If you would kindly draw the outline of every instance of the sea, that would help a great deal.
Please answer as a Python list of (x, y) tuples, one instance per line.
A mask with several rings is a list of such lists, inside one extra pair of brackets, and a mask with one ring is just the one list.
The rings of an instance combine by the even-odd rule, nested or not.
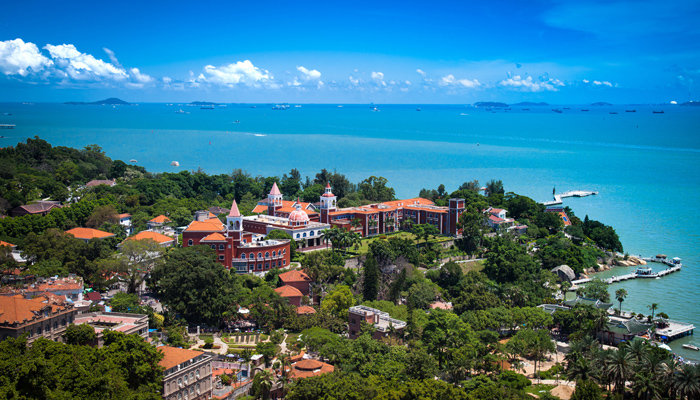
[[(254, 175), (283, 175), (295, 168), (312, 178), (323, 168), (343, 173), (354, 183), (371, 176), (385, 176), (399, 198), (416, 197), (422, 188), (434, 189), (443, 183), (449, 193), (466, 181), (478, 180), (482, 185), (492, 179), (502, 180), (506, 191), (526, 195), (538, 201), (551, 201), (553, 189), (558, 193), (570, 190), (598, 191), (596, 196), (564, 199), (564, 205), (571, 207), (579, 218), (589, 217), (615, 227), (627, 253), (647, 257), (661, 253), (683, 259), (683, 270), (658, 279), (627, 281), (610, 285), (610, 293), (622, 287), (629, 292), (622, 309), (650, 315), (649, 304), (656, 303), (672, 319), (700, 326), (700, 205), (700, 108), (671, 105), (595, 105), (518, 106), (496, 109), (481, 109), (466, 105), (291, 104), (288, 109), (274, 110), (272, 104), (234, 104), (208, 109), (180, 104), (141, 104), (129, 106), (96, 106), (49, 103), (0, 103), (0, 124), (16, 124), (15, 130), (0, 130), (0, 147), (11, 146), (35, 135), (54, 144), (78, 148), (97, 143), (112, 158), (140, 165), (155, 173), (202, 169), (209, 174), (229, 173), (240, 167)], [(700, 337), (689, 336), (669, 343), (674, 352), (687, 359), (700, 360), (700, 354), (680, 347), (686, 343), (700, 344)], [(629, 273), (635, 268), (615, 268), (600, 275), (604, 277)], [(654, 270), (665, 268), (660, 264), (652, 264)]]

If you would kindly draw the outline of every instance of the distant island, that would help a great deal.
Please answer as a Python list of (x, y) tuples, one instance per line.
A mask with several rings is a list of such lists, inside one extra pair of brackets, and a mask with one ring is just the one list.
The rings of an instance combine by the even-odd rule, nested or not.
[(195, 102), (188, 103), (188, 105), (197, 106), (214, 106), (219, 104), (217, 103), (211, 102), (193, 101)]
[(700, 102), (698, 101), (688, 101), (690, 102), (685, 102), (680, 104), (680, 106), (693, 106), (697, 107), (700, 106)]
[(537, 102), (539, 103), (533, 102), (519, 102), (521, 103), (516, 103), (512, 105), (515, 106), (549, 106), (549, 104), (545, 102)]
[(66, 102), (63, 104), (72, 105), (131, 105), (131, 103), (129, 103), (117, 98), (109, 98), (101, 101), (91, 102)]
[(504, 107), (508, 107), (508, 104), (500, 102), (478, 102), (473, 104), (475, 105), (473, 106), (480, 108), (493, 108)]
[(611, 103), (603, 102), (597, 102), (590, 105), (593, 106), (612, 106), (612, 104)]

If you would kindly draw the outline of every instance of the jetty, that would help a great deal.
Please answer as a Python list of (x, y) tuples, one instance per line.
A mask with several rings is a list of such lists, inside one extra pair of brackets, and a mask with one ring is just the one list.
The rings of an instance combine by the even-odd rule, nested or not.
[[(637, 271), (627, 274), (604, 279), (603, 282), (610, 284), (627, 280), (640, 278), (641, 279), (653, 279), (660, 278), (669, 274), (680, 271), (682, 267), (681, 259), (677, 257), (667, 261), (665, 254), (663, 257), (655, 256), (657, 257), (637, 257), (645, 261), (662, 263), (668, 266), (668, 268), (659, 272), (645, 273), (640, 273), (641, 266)], [(593, 278), (586, 278), (577, 280), (571, 281), (572, 285), (575, 285), (587, 283), (593, 280)]]
[(541, 204), (546, 205), (544, 206), (558, 205), (563, 203), (563, 198), (572, 197), (586, 197), (592, 195), (597, 195), (599, 191), (589, 191), (577, 190), (568, 191), (560, 194), (554, 194), (554, 200), (552, 201), (542, 202)]
[(12, 124), (0, 124), (0, 129), (14, 129), (16, 125)]

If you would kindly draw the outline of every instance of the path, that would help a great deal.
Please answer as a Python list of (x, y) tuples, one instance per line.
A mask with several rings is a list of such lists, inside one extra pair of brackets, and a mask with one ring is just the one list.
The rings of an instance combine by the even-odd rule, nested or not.
[[(221, 337), (214, 335), (214, 344), (221, 347), (217, 349), (201, 349), (208, 352), (210, 352), (225, 355), (228, 353), (228, 345), (222, 341)], [(199, 339), (193, 347), (198, 349), (205, 344), (204, 340)]]

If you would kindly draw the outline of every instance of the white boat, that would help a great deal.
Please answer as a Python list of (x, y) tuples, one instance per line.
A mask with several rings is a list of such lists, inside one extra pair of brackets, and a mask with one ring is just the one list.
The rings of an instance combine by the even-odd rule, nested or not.
[(300, 108), (303, 106), (299, 105), (295, 105), (295, 108)]
[(651, 269), (650, 267), (646, 266), (639, 266), (635, 272), (636, 277), (639, 278), (657, 278), (658, 274)]
[(682, 345), (683, 348), (692, 349), (690, 350), (700, 351), (700, 347), (695, 346), (691, 344), (686, 344)]
[(343, 105), (338, 105), (338, 108), (343, 108)]
[(176, 114), (189, 114), (189, 112), (186, 112), (181, 109), (177, 110), (179, 111), (175, 111)]
[(172, 161), (171, 164), (171, 166), (178, 167), (180, 166), (178, 165), (180, 165), (178, 161)]
[(376, 107), (375, 107), (371, 110), (374, 112), (379, 112), (380, 110)]

